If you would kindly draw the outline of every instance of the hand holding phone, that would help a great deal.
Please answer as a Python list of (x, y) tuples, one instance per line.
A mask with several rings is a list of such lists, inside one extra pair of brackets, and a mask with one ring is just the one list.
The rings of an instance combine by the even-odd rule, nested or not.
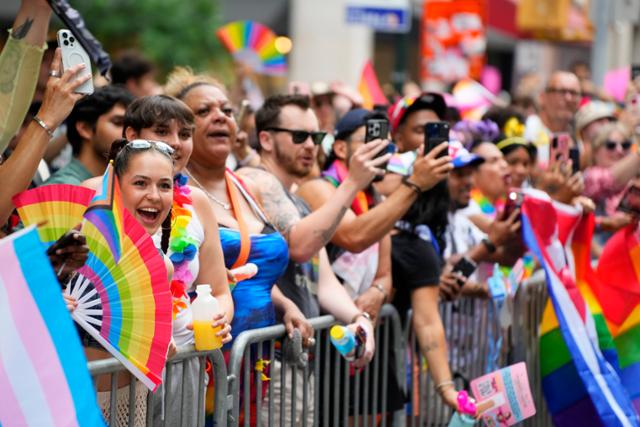
[[(86, 51), (70, 31), (66, 29), (58, 30), (57, 37), (58, 44), (61, 49), (63, 72), (76, 65), (82, 64), (86, 65), (84, 69), (76, 75), (76, 79), (87, 75), (91, 76), (92, 72), (90, 59)], [(92, 79), (88, 79), (87, 81), (75, 89), (75, 93), (86, 94), (92, 94), (94, 90), (93, 82)]]
[[(424, 125), (424, 153), (425, 155), (442, 143), (449, 141), (449, 124), (446, 122), (431, 122)], [(443, 157), (448, 154), (448, 150), (443, 150), (438, 154), (437, 158)]]
[(523, 196), (521, 192), (515, 191), (510, 191), (507, 196), (507, 198), (503, 210), (501, 217), (503, 221), (508, 219), (515, 210), (520, 208), (523, 202)]
[(466, 257), (462, 257), (452, 268), (452, 272), (463, 276), (468, 279), (475, 271), (477, 268), (477, 264), (472, 260)]
[(558, 133), (553, 136), (551, 144), (550, 153), (549, 165), (560, 164), (566, 164), (570, 158), (569, 153), (571, 140), (568, 133)]

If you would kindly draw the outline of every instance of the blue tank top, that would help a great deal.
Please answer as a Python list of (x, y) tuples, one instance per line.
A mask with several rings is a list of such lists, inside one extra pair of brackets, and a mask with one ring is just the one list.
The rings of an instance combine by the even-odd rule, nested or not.
[[(245, 330), (265, 327), (275, 324), (275, 315), (271, 295), (271, 291), (273, 286), (286, 269), (289, 257), (288, 247), (282, 235), (274, 230), (271, 226), (267, 225), (261, 234), (254, 234), (250, 235), (251, 247), (247, 262), (256, 264), (258, 268), (257, 274), (252, 278), (239, 282), (232, 291), (234, 306), (234, 317), (232, 323), (232, 333), (234, 338)], [(226, 268), (230, 269), (237, 258), (240, 250), (240, 231), (219, 226), (220, 238), (224, 256)], [(230, 348), (232, 341), (224, 348)]]

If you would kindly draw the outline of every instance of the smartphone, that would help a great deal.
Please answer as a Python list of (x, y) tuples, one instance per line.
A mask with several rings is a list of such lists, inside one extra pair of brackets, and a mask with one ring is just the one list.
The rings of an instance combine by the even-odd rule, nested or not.
[[(91, 63), (88, 54), (69, 29), (58, 30), (57, 37), (58, 44), (61, 50), (63, 70), (63, 72), (72, 67), (79, 64), (85, 64), (85, 69), (76, 76), (81, 77), (87, 75), (92, 75)], [(87, 94), (92, 94), (94, 90), (93, 81), (90, 79), (74, 90), (76, 93)]]
[(523, 200), (523, 196), (521, 192), (515, 191), (510, 191), (507, 196), (503, 211), (502, 216), (501, 215), (502, 220), (506, 220), (514, 211), (522, 206)]
[(463, 256), (453, 267), (452, 272), (457, 273), (465, 277), (465, 278), (469, 278), (473, 274), (477, 268), (477, 264), (468, 258)]
[[(385, 118), (368, 118), (365, 122), (365, 143), (378, 139), (388, 139), (389, 131), (389, 121)], [(386, 149), (381, 150), (375, 157), (376, 158), (380, 157), (390, 152), (395, 152), (394, 147), (390, 143)], [(374, 179), (375, 182), (383, 180), (383, 176), (376, 176)], [(387, 163), (378, 166), (382, 169), (386, 169)]]
[(578, 148), (577, 147), (573, 147), (569, 149), (569, 157), (572, 162), (572, 175), (573, 175), (580, 171), (580, 152)]
[(570, 141), (570, 137), (568, 133), (558, 133), (554, 134), (551, 145), (550, 154), (550, 164), (561, 163), (566, 163), (569, 159)]
[[(449, 142), (449, 124), (446, 122), (431, 122), (424, 125), (424, 146), (425, 148), (424, 153), (425, 155), (443, 142)], [(443, 157), (448, 154), (448, 150), (444, 150), (436, 157)]]
[(617, 210), (630, 214), (634, 216), (640, 217), (640, 187), (637, 183), (632, 183), (627, 187), (619, 204)]

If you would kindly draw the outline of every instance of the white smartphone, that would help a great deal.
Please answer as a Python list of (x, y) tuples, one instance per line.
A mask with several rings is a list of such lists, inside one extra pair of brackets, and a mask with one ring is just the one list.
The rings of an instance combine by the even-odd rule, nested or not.
[[(85, 69), (78, 74), (76, 78), (87, 75), (92, 75), (91, 63), (88, 54), (76, 39), (70, 30), (64, 29), (58, 31), (57, 36), (58, 45), (61, 49), (63, 72), (75, 65), (85, 63)], [(94, 88), (92, 79), (90, 79), (75, 89), (75, 93), (87, 94), (91, 94), (94, 92)]]

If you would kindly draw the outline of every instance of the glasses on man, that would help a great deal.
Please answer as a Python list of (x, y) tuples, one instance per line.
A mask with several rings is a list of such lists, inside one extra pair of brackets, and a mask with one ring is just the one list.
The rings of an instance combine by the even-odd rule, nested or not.
[(154, 149), (159, 152), (168, 156), (168, 157), (172, 157), (174, 153), (174, 149), (164, 142), (139, 139), (130, 141), (123, 147), (126, 148), (136, 150), (143, 150)]
[(608, 140), (604, 144), (607, 150), (612, 151), (617, 150), (615, 149), (619, 146), (622, 150), (622, 151), (626, 151), (630, 149), (632, 144), (631, 141), (627, 140), (620, 142)]
[(304, 143), (310, 136), (314, 145), (320, 145), (325, 137), (327, 132), (312, 132), (301, 130), (295, 130), (283, 128), (273, 127), (265, 130), (267, 131), (278, 132), (284, 132), (289, 133), (292, 137), (292, 141), (295, 145)]
[(569, 95), (573, 97), (579, 97), (582, 95), (580, 91), (572, 90), (574, 89), (548, 87), (546, 90), (549, 93), (555, 93), (565, 95), (563, 96)]

